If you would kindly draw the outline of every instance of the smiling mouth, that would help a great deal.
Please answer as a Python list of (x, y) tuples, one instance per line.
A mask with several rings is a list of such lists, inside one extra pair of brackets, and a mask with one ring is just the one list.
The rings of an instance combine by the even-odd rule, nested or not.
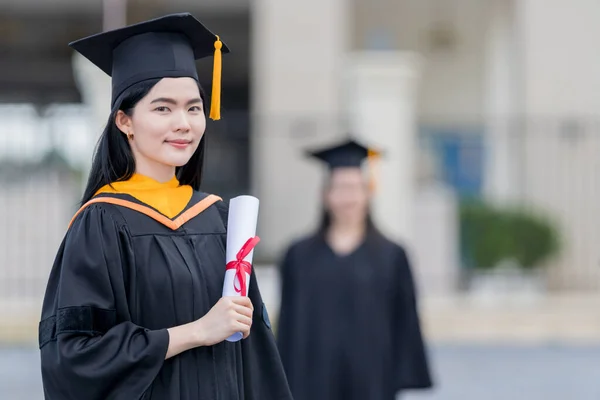
[(166, 143), (178, 148), (184, 148), (191, 144), (191, 141), (183, 140), (174, 140), (170, 141), (166, 141)]

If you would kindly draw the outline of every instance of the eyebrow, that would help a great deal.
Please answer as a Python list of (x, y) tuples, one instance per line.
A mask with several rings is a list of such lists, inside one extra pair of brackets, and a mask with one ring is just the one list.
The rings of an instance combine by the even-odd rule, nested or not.
[[(151, 104), (158, 103), (167, 103), (175, 105), (177, 104), (177, 101), (171, 98), (160, 97), (155, 99), (151, 101)], [(199, 98), (193, 98), (186, 102), (186, 106), (188, 106), (192, 104), (201, 103), (202, 103), (202, 99), (198, 97)]]

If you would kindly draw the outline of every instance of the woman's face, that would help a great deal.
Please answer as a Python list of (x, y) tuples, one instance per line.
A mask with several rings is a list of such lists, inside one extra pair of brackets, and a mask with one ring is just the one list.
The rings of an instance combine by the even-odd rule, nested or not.
[(206, 121), (199, 89), (197, 82), (191, 78), (164, 78), (157, 83), (144, 98), (137, 103), (131, 116), (127, 116), (123, 111), (119, 111), (115, 123), (124, 134), (133, 134), (133, 138), (128, 139), (136, 161), (136, 168), (146, 170), (157, 165), (176, 167), (185, 165), (190, 159), (197, 148), (206, 128)]
[(369, 196), (368, 185), (360, 169), (348, 167), (349, 168), (337, 168), (332, 171), (327, 189), (325, 193), (325, 205), (333, 220), (354, 223), (363, 222), (368, 212)]

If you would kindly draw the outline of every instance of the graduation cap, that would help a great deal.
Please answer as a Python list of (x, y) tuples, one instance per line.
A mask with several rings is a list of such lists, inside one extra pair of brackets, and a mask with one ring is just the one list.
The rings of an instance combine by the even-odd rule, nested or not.
[(112, 78), (112, 97), (111, 102), (113, 106), (120, 95), (128, 88), (137, 83), (150, 79), (170, 77), (190, 77), (198, 81), (195, 60), (214, 55), (214, 63), (210, 118), (215, 120), (220, 118), (221, 60), (221, 53), (229, 53), (229, 49), (220, 39), (189, 13), (177, 13), (168, 15), (122, 28), (97, 34), (69, 43), (69, 46), (81, 54)]
[(308, 155), (323, 161), (328, 165), (330, 172), (338, 168), (343, 168), (347, 167), (354, 168), (361, 168), (363, 162), (366, 158), (369, 162), (370, 182), (371, 191), (375, 189), (374, 161), (382, 155), (381, 151), (371, 148), (365, 147), (353, 139), (349, 139), (342, 143), (315, 151), (310, 151)]

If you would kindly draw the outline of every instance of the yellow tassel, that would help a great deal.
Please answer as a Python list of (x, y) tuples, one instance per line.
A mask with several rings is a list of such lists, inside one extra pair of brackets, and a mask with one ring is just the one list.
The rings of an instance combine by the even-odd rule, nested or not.
[(220, 107), (221, 85), (222, 56), (221, 52), (222, 44), (218, 35), (214, 44), (215, 50), (214, 54), (213, 77), (212, 88), (211, 103), (210, 118), (213, 120), (220, 120)]
[(368, 149), (368, 159), (367, 157), (369, 176), (369, 189), (373, 194), (377, 188), (377, 180), (375, 168), (375, 164), (379, 154), (375, 150)]

